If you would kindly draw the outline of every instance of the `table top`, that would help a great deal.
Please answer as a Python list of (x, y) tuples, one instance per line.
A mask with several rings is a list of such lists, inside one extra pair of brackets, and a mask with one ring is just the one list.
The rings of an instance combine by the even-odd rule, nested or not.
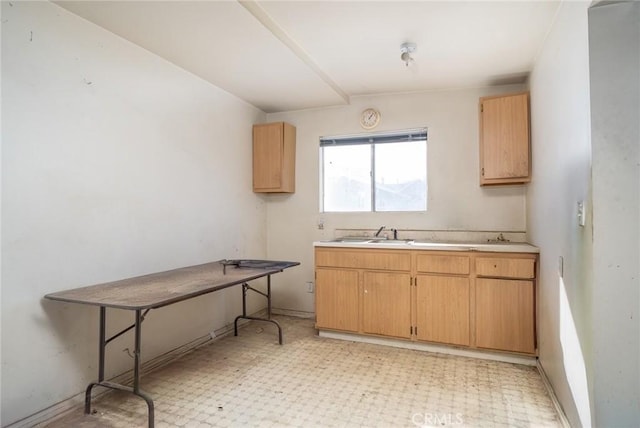
[(47, 294), (44, 298), (60, 301), (134, 310), (157, 308), (269, 275), (280, 272), (287, 268), (299, 265), (300, 262), (260, 260), (221, 260), (213, 262), (99, 284)]

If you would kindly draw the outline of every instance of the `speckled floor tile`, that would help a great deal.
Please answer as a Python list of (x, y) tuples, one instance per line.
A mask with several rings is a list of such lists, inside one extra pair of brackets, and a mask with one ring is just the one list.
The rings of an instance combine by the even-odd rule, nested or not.
[[(562, 425), (535, 367), (324, 338), (318, 337), (311, 320), (280, 316), (278, 320), (284, 328), (285, 345), (278, 346), (276, 329), (269, 324), (253, 322), (242, 328), (238, 337), (229, 336), (202, 347), (155, 371), (142, 375), (141, 386), (154, 399), (156, 427), (420, 427), (443, 426), (492, 427), (558, 427)], [(147, 425), (147, 408), (143, 400), (126, 393), (112, 392), (99, 397), (93, 401), (94, 415), (84, 415), (81, 408), (43, 425), (51, 428), (72, 427), (143, 427)]]

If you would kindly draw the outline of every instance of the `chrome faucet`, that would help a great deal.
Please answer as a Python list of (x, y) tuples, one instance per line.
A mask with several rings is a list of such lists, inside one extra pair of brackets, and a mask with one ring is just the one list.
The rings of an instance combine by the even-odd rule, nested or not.
[(377, 231), (374, 236), (377, 237), (379, 237), (380, 233), (385, 229), (385, 226), (381, 226)]

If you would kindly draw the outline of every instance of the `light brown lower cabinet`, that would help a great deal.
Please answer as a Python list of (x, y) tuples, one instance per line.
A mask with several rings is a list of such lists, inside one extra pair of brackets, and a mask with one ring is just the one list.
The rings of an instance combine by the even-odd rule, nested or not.
[(470, 306), (469, 302), (470, 294), (469, 278), (463, 277), (427, 275), (418, 275), (416, 282), (416, 339), (421, 340), (458, 345), (469, 346), (470, 340), (469, 310)]
[(478, 278), (476, 282), (476, 346), (480, 348), (503, 350), (526, 353), (535, 353), (534, 282), (529, 280), (494, 279)]
[(354, 270), (336, 269), (316, 269), (316, 323), (318, 328), (323, 328), (357, 332), (359, 328), (359, 299), (358, 272)]
[(388, 250), (318, 247), (315, 252), (316, 260), (316, 328), (413, 340), (471, 348), (512, 352), (536, 355), (535, 305), (535, 283), (537, 255), (532, 253), (498, 253), (409, 250)]
[(407, 273), (385, 272), (376, 272), (364, 271), (364, 286), (362, 298), (363, 306), (362, 328), (365, 333), (405, 338), (411, 338), (411, 276)]

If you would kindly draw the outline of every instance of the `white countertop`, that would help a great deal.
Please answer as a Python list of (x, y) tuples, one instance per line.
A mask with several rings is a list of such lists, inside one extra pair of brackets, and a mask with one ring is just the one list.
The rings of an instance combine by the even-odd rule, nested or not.
[(360, 248), (377, 249), (399, 249), (420, 250), (461, 251), (500, 252), (525, 253), (539, 253), (539, 248), (524, 242), (435, 242), (416, 240), (380, 240), (378, 241), (362, 238), (362, 240), (344, 239), (340, 239), (325, 241), (318, 241), (314, 242), (314, 247)]

